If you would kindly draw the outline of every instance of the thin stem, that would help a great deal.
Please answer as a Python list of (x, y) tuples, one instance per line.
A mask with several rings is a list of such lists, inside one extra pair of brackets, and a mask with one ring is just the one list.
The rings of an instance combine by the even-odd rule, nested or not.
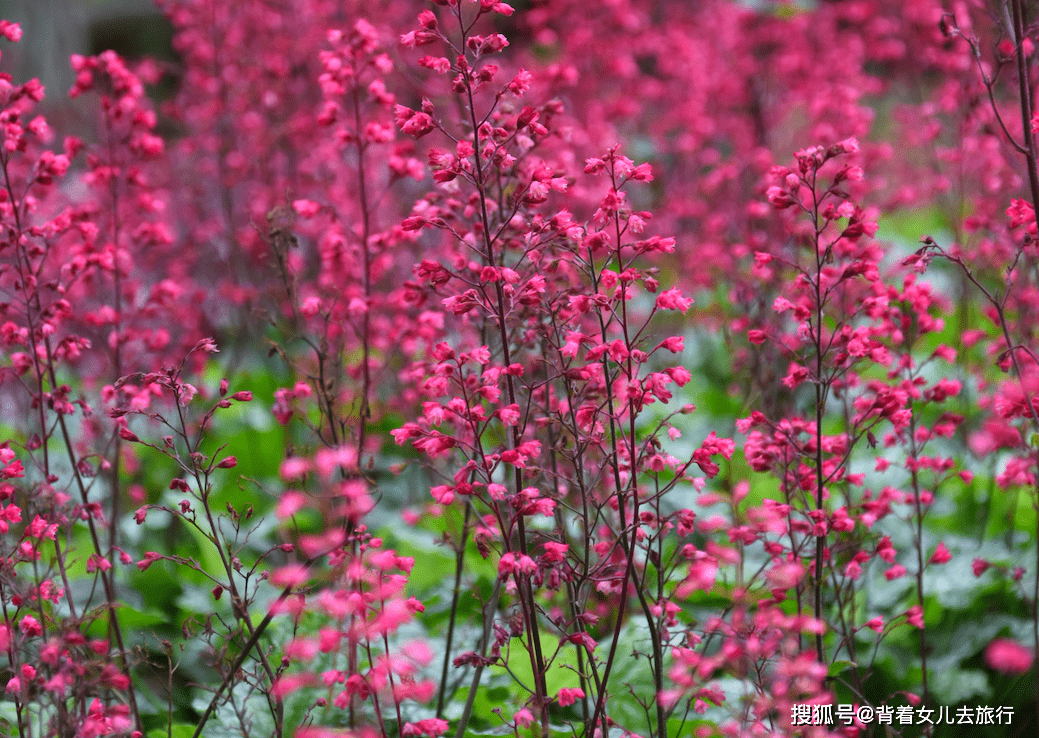
[(454, 582), (448, 627), (445, 642), (440, 684), (438, 694), (436, 713), (436, 717), (442, 717), (445, 703), (449, 663), (451, 663), (451, 654), (461, 592), (461, 582), (464, 569), (465, 556), (472, 512), (472, 506), (466, 503), (460, 541), (456, 550)]
[(1024, 7), (1021, 0), (1011, 0), (1012, 20), (1016, 46), (1015, 57), (1018, 75), (1019, 98), (1024, 146), (1024, 153), (1028, 169), (1028, 177), (1033, 208), (1039, 207), (1039, 170), (1037, 170), (1037, 157), (1035, 136), (1032, 131), (1031, 123), (1034, 112), (1027, 63), (1024, 50), (1024, 43), (1026, 39), (1026, 24)]
[(483, 607), (483, 627), (479, 651), (480, 659), (475, 666), (466, 701), (456, 729), (455, 738), (464, 738), (473, 707), (479, 688), (485, 664), (483, 660), (490, 640), (493, 623), (502, 587), (502, 580), (499, 576), (495, 581), (491, 598)]
[[(816, 436), (815, 443), (816, 491), (815, 507), (819, 511), (824, 511), (824, 500), (825, 482), (823, 476), (823, 426), (826, 389), (823, 383), (824, 357), (825, 349), (823, 345), (824, 297), (822, 293), (822, 276), (823, 258), (819, 248), (822, 236), (822, 230), (819, 224), (819, 201), (815, 178), (812, 182), (813, 210), (815, 273), (814, 283), (815, 295), (815, 357), (816, 361), (815, 374), (815, 406)], [(815, 557), (813, 577), (814, 589), (814, 613), (816, 618), (821, 620), (823, 616), (823, 577), (822, 572), (824, 560), (826, 538), (825, 534), (816, 536)], [(820, 664), (826, 663), (822, 632), (817, 632), (815, 636), (816, 658)]]
[[(548, 713), (546, 709), (547, 693), (545, 682), (545, 664), (537, 621), (537, 610), (530, 578), (517, 572), (515, 576), (521, 607), (524, 612), (525, 627), (529, 641), (535, 690), (536, 707), (545, 736), (549, 733)], [(496, 259), (487, 203), (488, 198), (480, 147), (480, 124), (477, 119), (471, 70), (467, 70), (465, 77), (465, 90), (468, 116), (472, 132), (474, 150), (473, 159), (473, 175), (475, 180), (482, 226), (483, 244), (488, 265), (496, 267)], [(503, 289), (500, 281), (495, 281), (497, 320), (504, 364), (509, 367), (512, 363)], [(521, 513), (517, 517), (519, 545), (522, 556), (528, 556), (525, 524)], [(510, 372), (506, 377), (507, 394), (510, 404), (518, 404), (514, 378)], [(522, 470), (517, 466), (513, 474), (514, 490), (517, 495), (522, 488)], [(468, 32), (462, 19), (462, 8), (458, 5), (456, 14), (462, 34), (463, 46)], [(511, 436), (512, 448), (518, 447), (520, 440), (520, 428), (513, 425)]]
[[(921, 490), (917, 463), (911, 466), (911, 482), (915, 500), (916, 524), (916, 547), (917, 561), (916, 584), (918, 604), (922, 609), (924, 606), (924, 572), (925, 564), (923, 548), (923, 526), (925, 510), (921, 498)], [(926, 622), (925, 627), (919, 628), (919, 646), (922, 674), (923, 705), (930, 705), (927, 658)], [(919, 453), (916, 438), (916, 414), (911, 412), (910, 419), (909, 432), (911, 457), (915, 462), (918, 457)], [(912, 410), (912, 400), (910, 400), (910, 410)]]
[[(284, 588), (261, 622), (252, 630), (250, 638), (246, 642), (225, 675), (221, 683), (215, 691), (206, 709), (200, 718), (193, 733), (191, 738), (199, 738), (207, 722), (212, 715), (224, 692), (230, 685), (250, 652), (256, 646), (274, 618), (280, 611), (280, 607), (294, 590), (294, 585), (289, 585)], [(322, 557), (318, 556), (304, 562), (304, 566), (307, 570)]]

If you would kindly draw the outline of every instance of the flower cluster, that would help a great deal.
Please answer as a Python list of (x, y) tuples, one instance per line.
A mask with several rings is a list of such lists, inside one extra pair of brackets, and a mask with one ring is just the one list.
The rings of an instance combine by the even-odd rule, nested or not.
[[(813, 5), (550, 0), (513, 5), (495, 0), (241, 0), (159, 0), (174, 32), (175, 61), (128, 61), (114, 51), (69, 59), (76, 83), (45, 120), (41, 83), (0, 77), (0, 731), (27, 736), (263, 735), (319, 738), (465, 735), (831, 735), (829, 726), (795, 726), (793, 716), (806, 706), (965, 708), (1006, 688), (1037, 667), (1035, 509), (1039, 493), (1039, 376), (1036, 205), (1035, 34), (1022, 0), (1003, 0), (998, 14), (970, 2), (841, 0)], [(0, 37), (18, 43), (22, 29), (0, 20)], [(997, 595), (1008, 606), (995, 618), (986, 603)]]

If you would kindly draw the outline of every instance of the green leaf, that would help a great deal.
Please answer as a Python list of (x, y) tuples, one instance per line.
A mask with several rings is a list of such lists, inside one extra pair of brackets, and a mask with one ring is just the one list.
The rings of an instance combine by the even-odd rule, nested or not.
[[(454, 556), (448, 554), (445, 548), (437, 548), (432, 545), (421, 546), (403, 539), (393, 540), (388, 546), (401, 556), (411, 557), (415, 558), (415, 564), (409, 576), (409, 591), (423, 593), (435, 587), (443, 587), (448, 593), (454, 583), (455, 563)], [(470, 563), (467, 556), (466, 564)]]
[(165, 728), (152, 729), (147, 734), (147, 738), (192, 738), (196, 726), (185, 723), (175, 723), (167, 729)]
[(120, 605), (117, 611), (120, 626), (133, 629), (137, 629), (160, 624), (167, 622), (167, 619), (160, 613), (156, 611), (144, 612), (125, 605)]
[[(545, 681), (549, 696), (554, 696), (561, 688), (575, 688), (580, 686), (580, 679), (573, 669), (566, 668), (563, 664), (577, 665), (576, 648), (572, 646), (563, 647), (547, 669), (545, 676)], [(509, 654), (508, 665), (511, 672), (526, 685), (534, 685), (533, 674), (530, 654), (518, 641), (513, 643)], [(542, 632), (540, 636), (542, 654), (555, 654), (558, 646), (558, 638)]]
[(943, 702), (954, 705), (978, 697), (987, 697), (989, 693), (988, 679), (985, 672), (978, 670), (959, 669), (941, 670), (935, 669), (931, 674), (933, 681), (931, 689), (937, 694), (941, 694)]
[(845, 660), (838, 660), (831, 664), (828, 669), (828, 676), (834, 677), (850, 668), (858, 668), (858, 664), (854, 662)]
[(199, 562), (210, 575), (220, 579), (226, 576), (220, 554), (215, 545), (202, 530), (191, 524), (186, 524), (184, 527), (189, 533), (199, 547), (200, 553)]

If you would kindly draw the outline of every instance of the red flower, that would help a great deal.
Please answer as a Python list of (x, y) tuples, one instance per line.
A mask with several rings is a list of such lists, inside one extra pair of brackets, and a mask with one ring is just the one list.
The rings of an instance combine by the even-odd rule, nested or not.
[(401, 736), (430, 736), (430, 738), (444, 734), (449, 727), (449, 723), (445, 720), (438, 718), (428, 718), (414, 723), (406, 723), (401, 732)]
[(162, 558), (161, 554), (154, 552), (147, 552), (144, 558), (135, 565), (142, 571), (144, 571), (150, 567), (152, 563)]
[(568, 706), (574, 704), (577, 699), (583, 699), (585, 695), (584, 691), (578, 688), (562, 688), (557, 695), (557, 701), (560, 706)]
[(944, 564), (951, 560), (952, 556), (944, 542), (940, 542), (931, 557), (930, 562), (936, 564)]
[(984, 657), (987, 665), (994, 670), (1009, 674), (1023, 674), (1031, 669), (1034, 659), (1033, 652), (1012, 639), (1000, 638), (991, 642), (986, 649)]

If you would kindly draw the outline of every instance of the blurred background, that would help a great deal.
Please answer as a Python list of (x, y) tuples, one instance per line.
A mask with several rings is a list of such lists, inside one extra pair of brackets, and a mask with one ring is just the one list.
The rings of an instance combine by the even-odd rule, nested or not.
[(47, 92), (46, 108), (51, 109), (63, 103), (75, 78), (69, 66), (69, 56), (74, 53), (92, 55), (111, 48), (125, 58), (134, 59), (147, 55), (166, 60), (174, 60), (171, 43), (172, 26), (151, 0), (0, 0), (0, 17), (21, 24), (24, 39), (18, 44), (4, 44), (0, 69), (11, 74), (16, 83), (36, 76), (45, 85)]

